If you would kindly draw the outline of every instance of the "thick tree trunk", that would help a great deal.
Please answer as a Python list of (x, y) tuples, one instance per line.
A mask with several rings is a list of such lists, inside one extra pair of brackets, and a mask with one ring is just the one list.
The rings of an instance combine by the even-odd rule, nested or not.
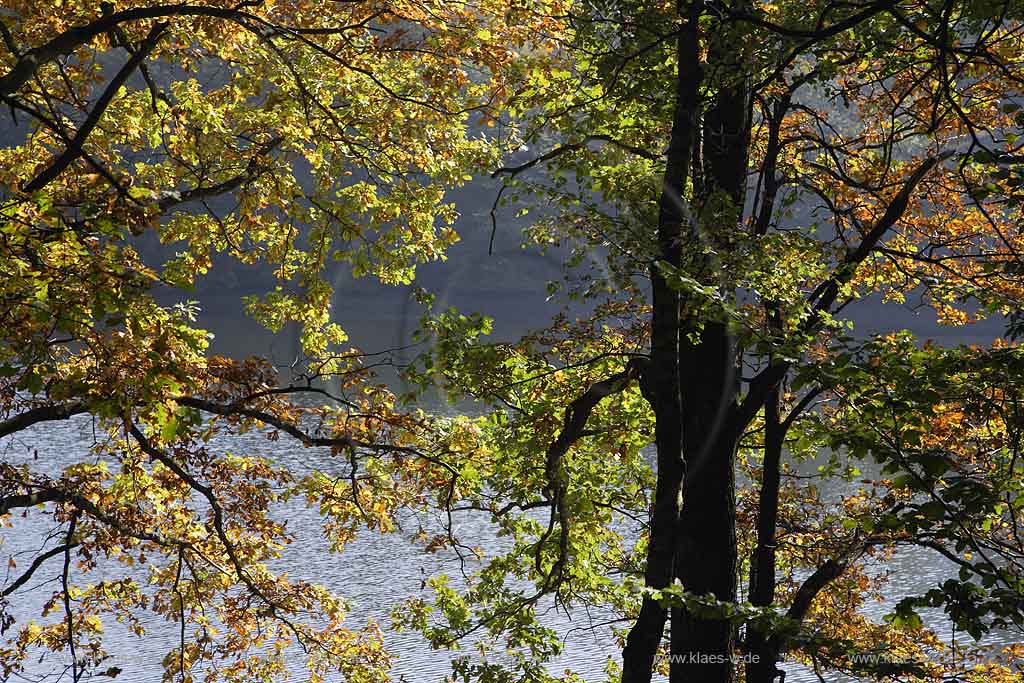
[[(685, 308), (702, 317), (703, 325), (695, 318), (680, 322), (680, 294), (667, 284), (656, 263), (652, 267), (652, 338), (651, 373), (647, 390), (656, 418), (658, 477), (646, 576), (647, 585), (658, 589), (678, 577), (686, 589), (699, 594), (712, 593), (720, 600), (735, 601), (736, 553), (734, 461), (739, 432), (734, 421), (738, 386), (736, 370), (737, 350), (724, 316), (695, 311), (700, 302), (686, 302)], [(729, 248), (730, 233), (738, 227), (746, 191), (747, 150), (750, 132), (750, 97), (744, 77), (719, 80), (714, 104), (702, 117), (698, 93), (704, 76), (699, 60), (700, 44), (698, 21), (705, 5), (696, 1), (679, 5), (684, 22), (679, 33), (675, 115), (659, 209), (658, 261), (694, 272), (705, 284), (721, 285), (714, 260), (704, 254), (709, 239), (716, 249)], [(728, 683), (733, 677), (734, 628), (726, 621), (700, 618), (680, 609), (672, 610), (671, 673), (672, 683)], [(624, 648), (623, 683), (650, 682), (656, 651), (664, 633), (665, 610), (646, 600)], [(740, 75), (730, 35), (713, 40), (709, 63)], [(692, 179), (692, 186), (702, 190), (693, 207), (688, 204), (688, 167), (703, 168), (706, 177)], [(701, 119), (706, 129), (702, 138), (697, 125)], [(700, 160), (694, 159), (700, 141)]]
[[(675, 538), (679, 516), (682, 484), (685, 468), (682, 453), (682, 417), (678, 350), (679, 338), (679, 293), (668, 284), (658, 266), (657, 260), (676, 268), (681, 265), (683, 226), (691, 220), (683, 199), (686, 194), (687, 176), (696, 134), (697, 94), (701, 77), (698, 56), (696, 11), (687, 11), (688, 21), (680, 32), (677, 44), (679, 59), (675, 111), (662, 192), (659, 203), (658, 255), (651, 267), (652, 292), (651, 371), (644, 383), (645, 395), (651, 404), (656, 418), (657, 480), (644, 583), (653, 588), (665, 588), (674, 577)], [(667, 611), (656, 602), (645, 598), (637, 620), (629, 633), (623, 653), (622, 683), (649, 683), (657, 651), (663, 637)]]
[[(734, 602), (736, 581), (736, 551), (734, 461), (736, 439), (731, 420), (736, 394), (734, 366), (735, 345), (722, 322), (705, 323), (699, 344), (685, 345), (681, 356), (684, 367), (684, 448), (687, 466), (676, 551), (676, 575), (686, 590), (701, 595), (712, 593), (718, 600)], [(672, 656), (670, 680), (674, 683), (726, 683), (732, 680), (733, 627), (727, 621), (699, 618), (678, 607), (672, 611), (671, 651)]]
[[(683, 323), (688, 334), (681, 335), (679, 353), (683, 392), (684, 454), (687, 466), (676, 549), (675, 574), (687, 591), (700, 595), (711, 594), (720, 601), (735, 602), (737, 561), (734, 461), (741, 428), (735, 421), (738, 394), (737, 345), (728, 330), (726, 311), (709, 310), (709, 302), (692, 302), (697, 318)], [(716, 95), (703, 117), (702, 143), (704, 175), (695, 232), (712, 250), (700, 249), (696, 275), (704, 284), (721, 288), (728, 302), (733, 296), (719, 269), (720, 265), (714, 253), (728, 253), (742, 218), (745, 197), (751, 115), (751, 97), (743, 60), (742, 37), (733, 29), (722, 29), (711, 38), (707, 69)], [(702, 618), (680, 608), (672, 610), (671, 683), (730, 683), (734, 677), (734, 628), (727, 620)]]

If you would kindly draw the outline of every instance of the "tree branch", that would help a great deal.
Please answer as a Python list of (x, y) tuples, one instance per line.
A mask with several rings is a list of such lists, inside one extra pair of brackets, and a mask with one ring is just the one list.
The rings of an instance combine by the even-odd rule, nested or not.
[(68, 29), (44, 44), (21, 54), (12, 68), (0, 78), (0, 96), (10, 95), (18, 90), (30, 80), (42, 65), (68, 54), (121, 24), (139, 20), (167, 18), (179, 16), (202, 16), (226, 19), (241, 23), (243, 19), (252, 19), (250, 15), (235, 9), (195, 5), (177, 4), (133, 8), (105, 15), (85, 25)]
[(283, 613), (295, 611), (280, 604), (272, 598), (250, 578), (225, 529), (223, 509), (213, 489), (197, 480), (170, 456), (154, 446), (135, 425), (131, 423), (129, 431), (140, 447), (146, 454), (168, 468), (191, 488), (202, 495), (207, 500), (213, 515), (212, 523), (216, 536), (220, 541), (239, 581), (243, 583), (251, 593), (263, 601), (271, 615), (280, 621), (302, 642), (303, 634)]
[(830, 582), (839, 577), (848, 565), (848, 561), (831, 558), (817, 568), (800, 586), (786, 615), (788, 617), (797, 621), (802, 621), (809, 610), (815, 598)]
[(99, 507), (84, 497), (56, 487), (18, 483), (22, 486), (31, 486), (37, 488), (36, 492), (28, 494), (16, 494), (0, 499), (0, 515), (6, 514), (12, 509), (33, 506), (50, 502), (67, 503), (125, 536), (154, 543), (163, 547), (192, 547), (187, 542), (150, 531), (139, 531), (130, 529), (119, 519), (99, 509)]
[[(833, 305), (842, 287), (853, 279), (858, 266), (867, 258), (887, 232), (901, 219), (907, 208), (912, 194), (922, 180), (937, 164), (953, 155), (953, 151), (949, 150), (924, 159), (906, 179), (898, 193), (888, 204), (883, 214), (865, 235), (857, 247), (849, 249), (845, 258), (829, 278), (816, 288), (808, 298), (811, 313), (802, 326), (801, 333), (808, 334), (815, 332), (821, 322), (823, 316)], [(735, 411), (734, 429), (742, 432), (761, 408), (771, 389), (782, 380), (792, 366), (792, 361), (778, 361), (771, 364), (751, 380), (747, 394)]]
[(87, 412), (85, 405), (81, 403), (71, 403), (36, 407), (0, 422), (0, 438), (25, 429), (40, 422), (59, 420), (65, 420), (75, 415)]
[(258, 148), (248, 163), (245, 171), (233, 177), (219, 183), (207, 187), (200, 186), (181, 192), (165, 195), (158, 203), (160, 210), (165, 211), (178, 205), (189, 202), (217, 196), (236, 190), (245, 183), (254, 179), (267, 170), (267, 167), (262, 167), (258, 162), (259, 158), (268, 154), (281, 144), (284, 138), (277, 136)]
[[(346, 448), (357, 446), (382, 450), (388, 448), (388, 445), (366, 443), (346, 437), (319, 437), (313, 436), (303, 431), (294, 425), (267, 412), (241, 406), (237, 404), (223, 404), (193, 397), (180, 396), (173, 399), (181, 405), (194, 408), (209, 413), (229, 417), (235, 416), (248, 417), (272, 426), (299, 440), (305, 445), (338, 448)], [(395, 450), (406, 452), (417, 452), (405, 447), (394, 446)]]
[(587, 422), (594, 408), (604, 399), (625, 389), (633, 379), (639, 377), (646, 366), (646, 358), (631, 358), (624, 370), (604, 380), (594, 383), (580, 396), (570, 403), (565, 412), (562, 430), (547, 450), (545, 471), (547, 483), (543, 494), (552, 504), (548, 527), (536, 543), (535, 567), (542, 576), (542, 548), (547, 539), (552, 535), (556, 521), (560, 524), (559, 554), (550, 571), (546, 575), (546, 584), (560, 575), (567, 559), (569, 535), (569, 515), (564, 503), (564, 495), (567, 485), (561, 465), (564, 456), (575, 442), (585, 435)]
[(154, 25), (145, 39), (137, 50), (133, 52), (128, 60), (110, 82), (89, 113), (87, 117), (61, 155), (33, 179), (22, 187), (23, 191), (31, 193), (41, 189), (58, 177), (70, 164), (83, 155), (83, 146), (88, 137), (99, 122), (107, 108), (116, 95), (120, 88), (149, 55), (155, 47), (167, 26), (163, 21)]
[(75, 541), (68, 544), (64, 544), (56, 547), (36, 557), (26, 571), (0, 593), (0, 597), (7, 597), (31, 579), (35, 572), (50, 558), (63, 554), (78, 545)]
[(0, 515), (7, 514), (10, 510), (18, 508), (32, 507), (50, 502), (64, 501), (68, 498), (65, 493), (56, 489), (44, 489), (34, 493), (10, 495), (0, 499)]
[(821, 26), (821, 17), (818, 22), (819, 26), (812, 30), (808, 29), (791, 28), (776, 24), (748, 11), (740, 10), (735, 10), (728, 15), (730, 19), (747, 22), (768, 30), (783, 37), (809, 39), (817, 41), (825, 39), (857, 26), (866, 20), (896, 5), (899, 0), (879, 0), (868, 5), (859, 12), (853, 14), (828, 26)]
[(72, 683), (78, 683), (84, 671), (80, 669), (76, 653), (74, 621), (72, 612), (69, 579), (71, 564), (71, 549), (73, 545), (73, 538), (78, 520), (78, 512), (72, 514), (66, 536), (66, 541), (63, 547), (64, 562), (61, 577), (63, 604), (66, 621), (66, 629), (71, 659)]
[(585, 149), (589, 143), (597, 141), (606, 142), (643, 158), (654, 161), (660, 160), (663, 155), (654, 153), (617, 140), (607, 135), (597, 134), (587, 136), (580, 142), (564, 144), (553, 149), (546, 153), (518, 166), (503, 167), (496, 170), (491, 174), (492, 179), (504, 175), (515, 176), (533, 167), (565, 154)]

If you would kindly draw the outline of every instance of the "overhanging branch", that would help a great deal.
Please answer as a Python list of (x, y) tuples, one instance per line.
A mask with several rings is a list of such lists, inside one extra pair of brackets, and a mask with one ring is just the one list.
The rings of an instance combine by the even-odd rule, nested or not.
[(646, 366), (646, 358), (631, 358), (624, 370), (606, 379), (593, 384), (567, 407), (561, 432), (547, 450), (545, 472), (547, 483), (544, 492), (546, 498), (551, 501), (551, 510), (548, 527), (538, 540), (536, 547), (535, 566), (539, 574), (545, 575), (542, 569), (542, 549), (545, 542), (553, 534), (556, 521), (560, 526), (559, 554), (551, 569), (546, 575), (545, 582), (546, 586), (559, 577), (567, 561), (570, 523), (568, 511), (563, 503), (567, 485), (562, 468), (563, 458), (575, 442), (587, 435), (586, 424), (593, 410), (603, 399), (623, 391), (634, 378), (640, 378)]
[(28, 410), (13, 417), (0, 421), (0, 438), (10, 435), (28, 428), (35, 424), (46, 421), (65, 420), (75, 415), (85, 413), (87, 409), (83, 403), (71, 403), (42, 406)]

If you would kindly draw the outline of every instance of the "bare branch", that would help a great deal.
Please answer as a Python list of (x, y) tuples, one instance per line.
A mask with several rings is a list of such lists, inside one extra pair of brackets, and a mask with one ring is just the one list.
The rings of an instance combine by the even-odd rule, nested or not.
[(35, 572), (49, 559), (62, 554), (78, 545), (75, 541), (69, 545), (65, 543), (35, 557), (28, 569), (0, 593), (0, 597), (7, 597), (31, 579)]

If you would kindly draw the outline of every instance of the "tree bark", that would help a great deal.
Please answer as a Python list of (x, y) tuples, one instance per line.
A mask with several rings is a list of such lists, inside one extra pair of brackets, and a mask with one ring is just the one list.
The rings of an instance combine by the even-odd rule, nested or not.
[[(735, 402), (735, 345), (722, 322), (706, 322), (698, 344), (684, 344), (683, 362), (686, 368), (684, 384), (684, 449), (687, 467), (676, 549), (676, 576), (687, 591), (702, 595), (712, 593), (720, 601), (735, 601), (736, 553), (734, 458), (737, 440), (731, 423), (731, 409)], [(726, 621), (698, 617), (681, 608), (672, 610), (671, 652), (673, 656), (670, 677), (671, 683), (727, 683), (732, 680), (733, 627)]]
[[(682, 370), (684, 455), (687, 466), (683, 489), (683, 502), (677, 534), (675, 574), (685, 590), (700, 595), (711, 594), (720, 601), (735, 602), (737, 564), (734, 462), (741, 429), (734, 421), (738, 395), (737, 345), (728, 328), (727, 311), (709, 310), (709, 302), (691, 302), (695, 317), (683, 323), (688, 334), (680, 336), (679, 361)], [(735, 28), (720, 27), (709, 43), (708, 70), (716, 94), (703, 118), (702, 143), (704, 176), (695, 232), (712, 250), (701, 249), (695, 273), (703, 284), (721, 288), (727, 302), (733, 298), (729, 283), (723, 279), (715, 253), (727, 252), (740, 225), (745, 200), (752, 101), (744, 61), (742, 39)], [(675, 683), (730, 683), (733, 679), (734, 628), (727, 620), (703, 618), (676, 607), (672, 613), (670, 682)]]
[[(655, 442), (657, 453), (657, 478), (645, 575), (646, 586), (662, 589), (670, 584), (674, 575), (675, 536), (679, 518), (681, 489), (685, 468), (682, 449), (682, 417), (678, 350), (679, 338), (679, 293), (669, 285), (658, 266), (659, 260), (673, 267), (681, 266), (683, 227), (690, 219), (684, 200), (691, 156), (697, 132), (698, 88), (701, 78), (698, 51), (697, 19), (703, 4), (697, 2), (680, 8), (686, 19), (677, 39), (678, 67), (675, 110), (662, 191), (660, 198), (657, 234), (658, 255), (650, 270), (652, 285), (651, 372), (645, 393), (656, 416)], [(638, 618), (628, 635), (623, 654), (622, 683), (650, 683), (658, 648), (663, 639), (667, 610), (652, 599), (644, 598)]]
[[(784, 432), (779, 415), (779, 387), (774, 387), (765, 405), (765, 422), (764, 453), (757, 525), (757, 544), (751, 564), (749, 599), (754, 606), (766, 607), (774, 603), (776, 584), (776, 571), (775, 558), (780, 480), (780, 469)], [(746, 665), (746, 683), (771, 683), (776, 678), (778, 649), (772, 641), (772, 636), (750, 625), (747, 632), (746, 650), (751, 656)]]

